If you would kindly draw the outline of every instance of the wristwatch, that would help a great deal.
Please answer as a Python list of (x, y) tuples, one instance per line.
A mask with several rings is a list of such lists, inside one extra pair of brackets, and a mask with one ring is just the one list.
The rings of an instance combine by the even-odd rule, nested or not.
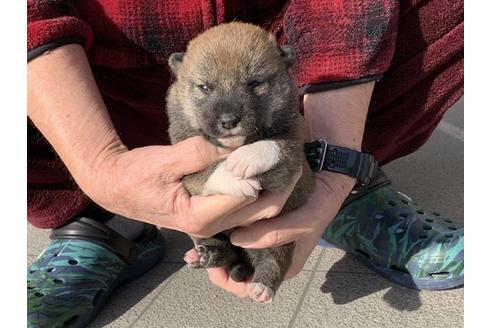
[(361, 152), (347, 148), (338, 146), (330, 145), (323, 139), (305, 144), (305, 154), (311, 168), (314, 172), (318, 172), (322, 170), (340, 173), (357, 179), (357, 188), (366, 186), (371, 180), (377, 166), (377, 162), (372, 155), (366, 152)]

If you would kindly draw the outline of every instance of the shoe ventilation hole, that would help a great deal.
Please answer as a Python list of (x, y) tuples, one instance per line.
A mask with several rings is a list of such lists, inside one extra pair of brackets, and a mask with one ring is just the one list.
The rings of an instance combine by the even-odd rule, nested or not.
[(453, 234), (445, 234), (444, 237), (449, 239), (453, 237)]
[(384, 215), (379, 214), (374, 217), (374, 218), (378, 220), (380, 220), (384, 218)]
[(52, 281), (56, 284), (62, 284), (65, 282), (61, 279), (55, 279)]
[(398, 228), (394, 231), (397, 233), (401, 233), (405, 231), (405, 229), (403, 228)]
[(457, 228), (453, 226), (449, 226), (448, 229), (453, 231), (457, 230)]
[(390, 268), (392, 270), (404, 273), (408, 273), (408, 270), (407, 270), (403, 268), (401, 268), (395, 265), (391, 265)]
[(43, 297), (44, 295), (44, 294), (40, 292), (37, 292), (33, 294), (38, 297)]
[(424, 230), (431, 230), (432, 228), (433, 227), (427, 224), (424, 224), (423, 227)]
[(31, 270), (29, 270), (29, 274), (30, 272), (31, 274), (37, 271), (34, 269)]
[(402, 218), (406, 219), (407, 217), (408, 219), (408, 214), (406, 213), (401, 213), (399, 216)]
[(356, 252), (360, 254), (369, 259), (371, 258), (369, 254), (360, 249), (357, 249)]
[(396, 206), (396, 203), (394, 201), (390, 200), (389, 202), (388, 200), (388, 204), (391, 206)]
[(424, 211), (419, 209), (418, 211), (417, 209), (417, 213), (423, 215), (424, 213)]
[(432, 214), (436, 216), (440, 216), (441, 215), (437, 212), (432, 212)]
[(48, 269), (47, 267), (47, 272), (51, 272), (55, 271), (55, 268), (51, 267), (49, 267)]
[(78, 319), (78, 316), (76, 315), (72, 317), (68, 320), (63, 323), (62, 327), (69, 327), (73, 326), (74, 322)]
[(55, 257), (59, 256), (59, 253), (57, 252), (56, 251), (53, 255), (53, 257)]
[(426, 239), (429, 237), (427, 235), (421, 234), (419, 237), (419, 239)]
[(71, 265), (77, 265), (78, 263), (79, 262), (73, 259), (69, 259), (71, 260), (68, 260), (68, 263)]
[(431, 223), (435, 222), (434, 221), (434, 220), (430, 218), (426, 218), (425, 221)]
[(431, 273), (430, 276), (433, 278), (440, 279), (445, 278), (449, 276), (449, 272), (439, 272), (435, 273)]
[(452, 223), (454, 222), (448, 219), (445, 219), (444, 222), (448, 223)]
[(409, 204), (408, 200), (404, 199), (401, 199), (401, 202), (404, 204), (408, 205)]

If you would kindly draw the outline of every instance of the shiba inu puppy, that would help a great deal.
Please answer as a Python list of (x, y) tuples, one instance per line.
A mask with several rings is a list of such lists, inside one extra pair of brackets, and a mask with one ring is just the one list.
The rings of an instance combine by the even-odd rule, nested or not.
[[(288, 70), (294, 60), (292, 49), (288, 46), (279, 47), (273, 35), (254, 25), (234, 22), (211, 28), (190, 41), (185, 53), (173, 53), (169, 59), (169, 64), (176, 78), (167, 95), (167, 109), (171, 142), (176, 143), (190, 137), (200, 135), (219, 146), (235, 149), (226, 160), (217, 162), (207, 169), (185, 177), (183, 181), (188, 191), (195, 195), (228, 194), (240, 197), (257, 196), (261, 189), (273, 192), (284, 192), (302, 167), (303, 172), (281, 213), (285, 213), (303, 205), (313, 188), (313, 175), (304, 157), (302, 119), (298, 111), (298, 95)], [(243, 281), (252, 274), (248, 289), (250, 297), (256, 301), (266, 303), (271, 301), (280, 285), (291, 262), (294, 247), (293, 243), (269, 249), (242, 249), (229, 243), (228, 234), (225, 232), (206, 239), (193, 238), (197, 256), (193, 259), (187, 259), (191, 267), (203, 268), (212, 267), (227, 267), (234, 281)]]

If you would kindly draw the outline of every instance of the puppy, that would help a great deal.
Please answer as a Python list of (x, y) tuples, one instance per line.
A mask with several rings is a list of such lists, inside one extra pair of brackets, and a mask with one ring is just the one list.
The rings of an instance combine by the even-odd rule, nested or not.
[[(285, 213), (303, 205), (313, 188), (313, 176), (303, 152), (302, 119), (298, 111), (298, 97), (289, 70), (294, 60), (292, 48), (288, 46), (279, 47), (273, 35), (252, 24), (233, 22), (211, 28), (190, 41), (185, 53), (173, 53), (169, 59), (169, 64), (176, 78), (167, 95), (167, 109), (171, 142), (176, 143), (190, 137), (200, 135), (219, 146), (235, 149), (226, 160), (217, 162), (206, 170), (187, 176), (183, 180), (186, 188), (193, 195), (228, 194), (240, 197), (257, 196), (261, 189), (273, 192), (284, 192), (292, 182), (302, 166), (302, 174), (281, 213)], [(232, 279), (242, 281), (253, 275), (248, 287), (249, 296), (254, 300), (263, 303), (271, 302), (290, 265), (294, 247), (293, 243), (269, 249), (243, 249), (230, 244), (227, 231), (210, 238), (202, 239), (192, 237), (196, 251), (185, 258), (191, 267), (201, 268), (214, 267), (228, 267)]]

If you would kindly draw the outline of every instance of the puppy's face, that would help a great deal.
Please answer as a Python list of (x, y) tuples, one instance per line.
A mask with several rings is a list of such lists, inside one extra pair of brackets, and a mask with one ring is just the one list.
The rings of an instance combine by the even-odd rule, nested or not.
[(231, 23), (212, 28), (191, 41), (186, 53), (175, 53), (169, 58), (169, 63), (177, 77), (178, 95), (181, 106), (192, 126), (199, 130), (213, 142), (226, 147), (238, 147), (247, 142), (252, 142), (261, 139), (273, 125), (290, 119), (294, 89), (288, 70), (293, 60), (291, 48), (287, 47), (280, 48), (273, 37), (258, 27), (249, 24)]

